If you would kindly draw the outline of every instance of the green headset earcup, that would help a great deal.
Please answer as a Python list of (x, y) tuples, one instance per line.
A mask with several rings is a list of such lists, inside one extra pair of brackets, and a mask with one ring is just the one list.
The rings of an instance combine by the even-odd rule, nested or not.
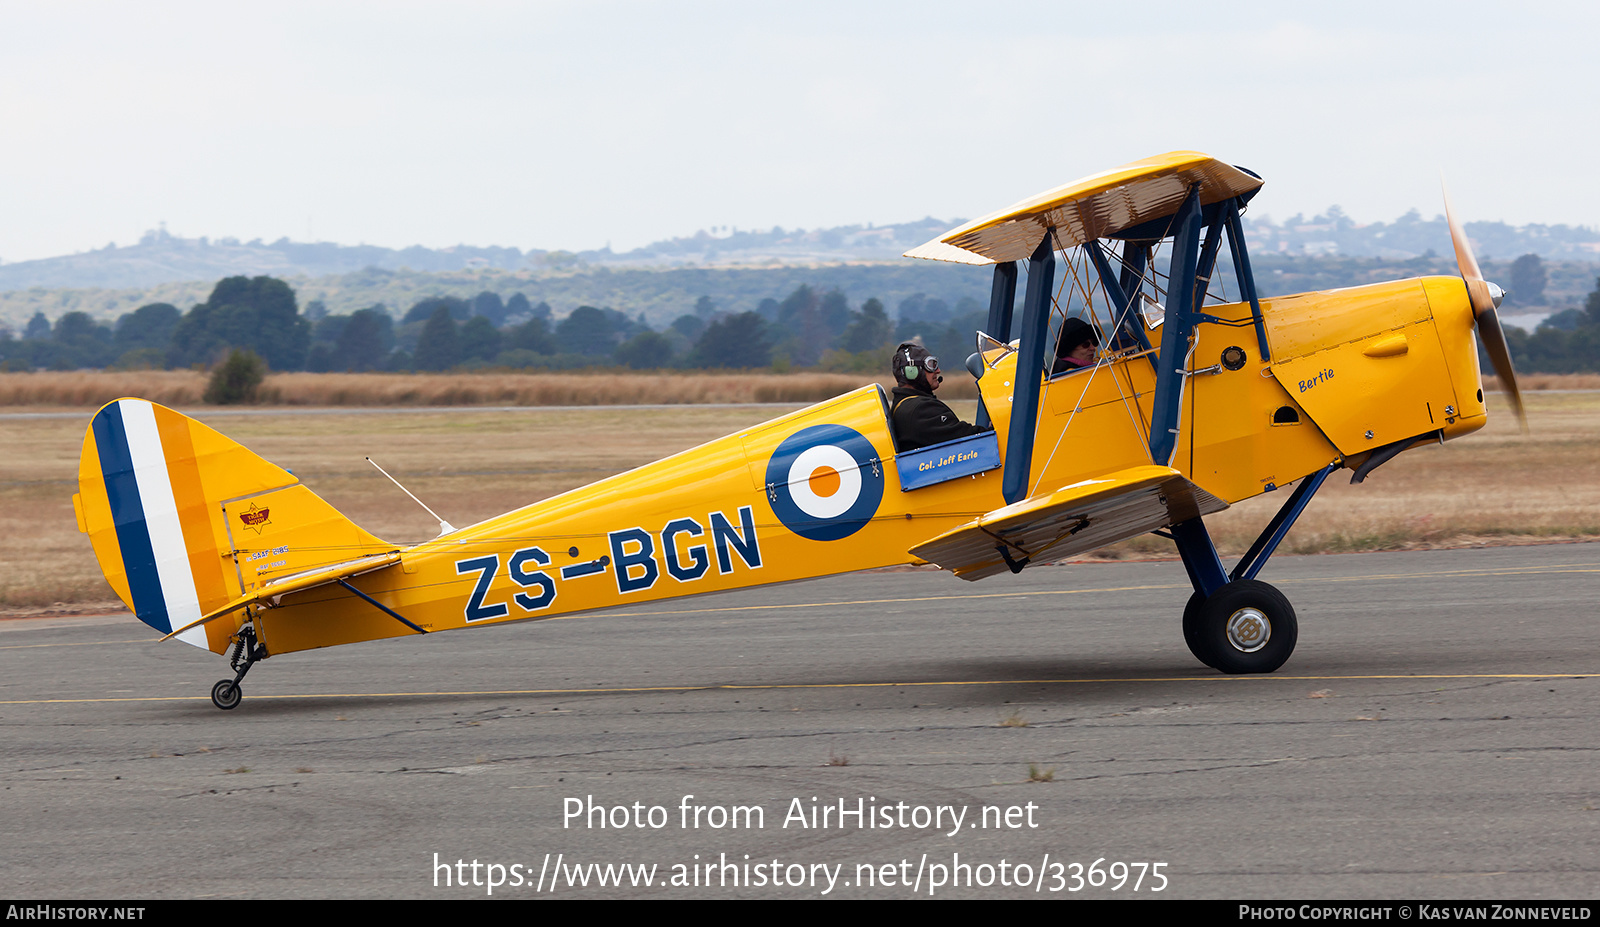
[(903, 368), (905, 379), (910, 380), (916, 379), (919, 374), (919, 368), (915, 365), (907, 365)]

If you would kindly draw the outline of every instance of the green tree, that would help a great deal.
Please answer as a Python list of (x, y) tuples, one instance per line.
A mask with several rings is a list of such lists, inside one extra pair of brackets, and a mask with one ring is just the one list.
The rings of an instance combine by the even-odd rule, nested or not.
[(691, 343), (698, 339), (703, 333), (706, 327), (706, 321), (701, 317), (694, 315), (683, 315), (674, 320), (670, 325), (670, 329), (680, 334)]
[(497, 293), (485, 290), (479, 293), (472, 301), (472, 308), (474, 315), (485, 317), (496, 327), (503, 325), (510, 309)]
[(317, 373), (329, 372), (335, 370), (338, 363), (333, 346), (326, 342), (319, 341), (313, 344), (308, 351), (305, 363), (305, 370)]
[(114, 358), (113, 337), (110, 327), (102, 324), (97, 324), (86, 312), (77, 311), (64, 314), (57, 320), (52, 337), (57, 349), (51, 365), (60, 369), (98, 368), (106, 366)]
[(353, 313), (340, 332), (334, 350), (338, 365), (341, 369), (353, 371), (379, 370), (394, 344), (393, 320), (381, 304)]
[(302, 368), (311, 340), (311, 323), (298, 315), (294, 292), (285, 282), (268, 276), (250, 278), (239, 276), (219, 281), (207, 301), (192, 308), (175, 327), (168, 353), (169, 362), (174, 366), (204, 363), (229, 346), (254, 350), (272, 369), (293, 370)]
[(822, 330), (826, 332), (829, 343), (835, 342), (852, 320), (853, 314), (843, 293), (836, 288), (821, 296), (819, 308), (819, 319)]
[(438, 308), (445, 307), (455, 321), (464, 321), (472, 315), (471, 305), (467, 300), (446, 296), (444, 297), (430, 297), (419, 301), (406, 313), (402, 320), (402, 324), (429, 320)]
[(757, 313), (747, 312), (713, 321), (701, 336), (690, 355), (689, 366), (706, 368), (755, 368), (769, 366), (772, 362), (772, 346), (767, 333), (767, 325)]
[(545, 317), (534, 316), (521, 324), (514, 327), (507, 332), (508, 349), (529, 351), (540, 355), (553, 353), (558, 349)]
[(671, 341), (664, 335), (654, 332), (644, 332), (634, 336), (616, 349), (615, 357), (618, 362), (633, 369), (645, 370), (666, 368), (671, 365), (673, 350)]
[(1510, 289), (1508, 300), (1519, 306), (1543, 305), (1544, 301), (1544, 291), (1547, 281), (1546, 268), (1538, 255), (1530, 253), (1522, 256), (1513, 261), (1510, 270)]
[(182, 317), (182, 312), (173, 305), (166, 303), (153, 303), (141, 307), (120, 317), (115, 326), (115, 346), (122, 352), (138, 349), (166, 349), (176, 328)]
[(880, 349), (887, 346), (892, 332), (892, 327), (882, 303), (876, 298), (869, 298), (862, 306), (861, 310), (852, 314), (852, 318), (841, 339), (841, 348), (852, 353)]
[(336, 344), (344, 327), (350, 320), (350, 315), (325, 315), (314, 321), (312, 327), (312, 340), (313, 346), (320, 344), (331, 346)]
[(23, 336), (24, 340), (44, 340), (50, 337), (51, 331), (50, 323), (42, 312), (36, 311), (25, 328)]
[(822, 322), (819, 298), (809, 285), (801, 284), (779, 304), (775, 326), (779, 349), (794, 362), (802, 366), (813, 366), (831, 340)]
[(490, 361), (502, 350), (503, 337), (487, 316), (477, 314), (465, 322), (461, 327), (459, 334), (462, 359)]
[(612, 323), (605, 312), (592, 306), (580, 306), (554, 328), (557, 341), (564, 351), (587, 356), (610, 356), (615, 348), (617, 340)]
[(223, 405), (253, 402), (268, 370), (264, 360), (252, 351), (240, 349), (233, 349), (226, 360), (214, 369), (202, 398), (205, 403)]
[(430, 371), (443, 371), (455, 366), (462, 360), (459, 334), (450, 307), (441, 305), (436, 307), (423, 329), (417, 347), (414, 363), (416, 369)]

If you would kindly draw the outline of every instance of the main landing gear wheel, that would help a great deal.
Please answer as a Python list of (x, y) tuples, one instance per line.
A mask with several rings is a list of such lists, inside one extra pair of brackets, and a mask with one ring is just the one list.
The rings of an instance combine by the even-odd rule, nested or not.
[(1298, 633), (1295, 612), (1286, 597), (1273, 586), (1256, 580), (1238, 580), (1224, 585), (1201, 603), (1193, 622), (1194, 634), (1190, 637), (1190, 609), (1185, 612), (1185, 632), (1195, 656), (1214, 668), (1229, 674), (1269, 673), (1281, 667), (1295, 649)]
[(242, 689), (233, 679), (222, 679), (215, 684), (211, 693), (211, 698), (215, 706), (223, 710), (230, 710), (238, 706), (242, 698)]
[(1203, 646), (1201, 635), (1201, 612), (1206, 599), (1204, 593), (1196, 591), (1192, 595), (1185, 607), (1183, 615), (1183, 632), (1186, 643), (1193, 654), (1207, 666), (1212, 666), (1211, 658)]

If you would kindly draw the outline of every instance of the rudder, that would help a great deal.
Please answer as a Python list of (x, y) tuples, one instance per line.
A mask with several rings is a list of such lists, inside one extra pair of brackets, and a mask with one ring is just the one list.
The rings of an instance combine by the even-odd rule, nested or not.
[[(143, 399), (123, 398), (100, 408), (86, 433), (80, 465), (80, 495), (74, 500), (81, 530), (88, 534), (108, 584), (143, 622), (164, 634), (189, 624), (266, 581), (291, 573), (396, 549), (355, 525), (302, 485), (295, 476), (192, 418)], [(185, 631), (177, 639), (222, 654), (245, 614)]]

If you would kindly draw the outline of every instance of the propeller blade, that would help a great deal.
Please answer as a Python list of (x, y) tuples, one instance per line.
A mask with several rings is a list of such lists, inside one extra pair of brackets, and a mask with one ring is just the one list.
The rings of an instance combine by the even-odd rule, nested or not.
[(1470, 304), (1476, 317), (1481, 318), (1484, 313), (1497, 308), (1499, 301), (1491, 290), (1491, 285), (1484, 280), (1464, 228), (1455, 216), (1448, 190), (1441, 178), (1447, 221), (1460, 273), (1467, 286)]
[(1495, 310), (1491, 308), (1477, 319), (1478, 332), (1495, 371), (1517, 417), (1521, 431), (1525, 434), (1529, 431), (1525, 413), (1504, 333)]
[(1508, 345), (1496, 311), (1505, 294), (1500, 287), (1484, 280), (1464, 228), (1455, 216), (1447, 187), (1441, 177), (1447, 220), (1459, 270), (1467, 288), (1470, 304), (1474, 314), (1479, 335), (1503, 390), (1510, 401), (1523, 433), (1528, 433), (1527, 421), (1511, 361)]

